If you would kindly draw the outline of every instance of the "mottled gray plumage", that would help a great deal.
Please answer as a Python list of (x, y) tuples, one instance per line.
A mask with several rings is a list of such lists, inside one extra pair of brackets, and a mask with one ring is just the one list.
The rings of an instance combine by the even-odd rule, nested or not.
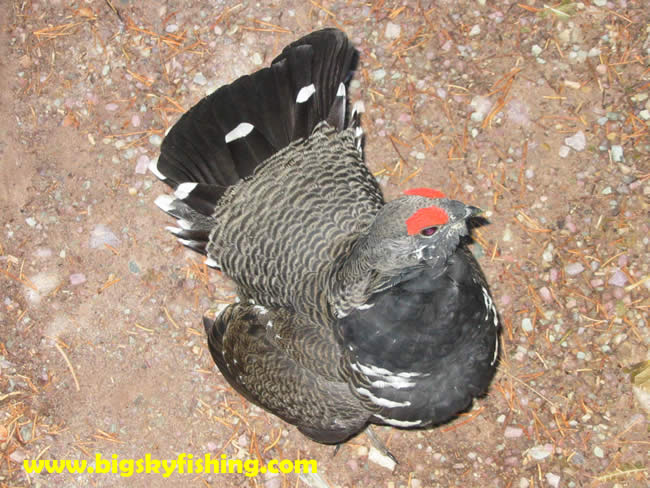
[(239, 300), (213, 319), (204, 318), (210, 352), (223, 375), (242, 395), (294, 425), (312, 439), (330, 444), (344, 441), (372, 423), (421, 428), (448, 420), (486, 390), (497, 363), (499, 319), (480, 267), (467, 248), (468, 222), (479, 210), (429, 190), (415, 191), (386, 204), (376, 181), (363, 162), (359, 116), (348, 113), (346, 89), (359, 56), (342, 32), (325, 28), (289, 45), (270, 67), (225, 86), (193, 107), (170, 131), (152, 171), (175, 190), (174, 196), (160, 196), (155, 203), (179, 221), (171, 230), (187, 246), (207, 255), (206, 264), (220, 269), (237, 284)]

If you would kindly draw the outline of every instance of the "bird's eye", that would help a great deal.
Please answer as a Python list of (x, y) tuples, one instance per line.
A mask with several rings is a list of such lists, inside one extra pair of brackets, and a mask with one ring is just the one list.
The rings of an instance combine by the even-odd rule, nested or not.
[(420, 231), (420, 234), (423, 236), (429, 237), (435, 234), (438, 229), (438, 227), (437, 226), (433, 226), (431, 227), (427, 227)]

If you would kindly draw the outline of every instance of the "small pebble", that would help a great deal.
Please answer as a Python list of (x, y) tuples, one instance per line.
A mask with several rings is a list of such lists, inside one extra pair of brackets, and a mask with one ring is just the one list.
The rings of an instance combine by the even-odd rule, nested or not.
[(619, 145), (612, 145), (611, 148), (611, 156), (613, 161), (615, 162), (619, 162), (623, 161), (624, 157), (623, 158), (624, 154), (623, 147)]
[(193, 78), (193, 82), (198, 85), (203, 86), (207, 84), (207, 80), (205, 76), (200, 72), (197, 72)]
[(274, 475), (276, 476), (271, 476), (267, 479), (264, 482), (264, 487), (267, 488), (281, 488), (282, 486), (282, 477), (278, 475)]
[(585, 149), (586, 145), (586, 139), (584, 134), (582, 131), (578, 131), (577, 133), (570, 137), (565, 138), (565, 144), (571, 148), (577, 151), (581, 151)]
[(492, 102), (488, 98), (480, 96), (475, 96), (472, 100), (470, 104), (474, 111), (471, 115), (471, 119), (476, 122), (481, 122), (490, 111), (492, 107)]
[(374, 447), (371, 447), (369, 451), (368, 458), (369, 461), (374, 463), (387, 469), (392, 472), (396, 465), (395, 461), (383, 454), (378, 450)]
[(507, 426), (504, 432), (504, 437), (507, 438), (517, 438), (522, 436), (523, 435), (523, 431), (522, 429), (517, 427)]
[(25, 219), (25, 221), (29, 227), (35, 227), (37, 223), (37, 222), (33, 217), (29, 217)]
[(152, 145), (156, 146), (160, 146), (162, 142), (162, 138), (161, 136), (157, 134), (154, 134), (149, 137), (149, 141)]
[(135, 173), (138, 174), (146, 174), (148, 166), (149, 166), (150, 160), (147, 156), (143, 154), (137, 159), (137, 163), (135, 169)]
[(69, 276), (70, 283), (71, 285), (76, 286), (86, 282), (86, 278), (84, 274), (82, 273), (74, 273)]
[(528, 451), (531, 457), (536, 460), (541, 460), (546, 458), (550, 456), (553, 452), (553, 447), (549, 444), (542, 446), (535, 446)]
[(372, 76), (373, 80), (378, 81), (382, 80), (386, 75), (386, 71), (383, 69), (379, 69), (372, 72)]
[(385, 37), (388, 39), (396, 39), (400, 36), (401, 32), (401, 27), (399, 24), (391, 23), (393, 22), (388, 22), (386, 26), (385, 33)]
[(545, 477), (549, 485), (554, 488), (558, 488), (560, 480), (560, 476), (557, 475), (553, 473), (546, 473)]
[(47, 248), (38, 248), (35, 253), (35, 255), (39, 258), (45, 259), (50, 257), (53, 255), (53, 251), (51, 249)]
[[(59, 285), (60, 281), (58, 275), (51, 273), (43, 272), (35, 275), (29, 278), (30, 283), (35, 286), (37, 290), (36, 294), (45, 295), (49, 293), (55, 289)], [(30, 288), (28, 291), (32, 292), (35, 291)]]
[(120, 241), (114, 233), (106, 226), (102, 224), (97, 224), (93, 229), (91, 233), (90, 240), (90, 248), (103, 248), (107, 244), (114, 247), (119, 245)]
[(105, 109), (108, 111), (115, 111), (118, 109), (118, 105), (115, 103), (108, 103), (107, 105), (106, 103)]
[(569, 263), (565, 268), (565, 271), (568, 275), (573, 276), (577, 275), (583, 272), (584, 271), (584, 267), (581, 263), (577, 262), (573, 263)]
[(174, 33), (178, 31), (178, 26), (175, 24), (170, 24), (165, 27), (165, 31), (169, 33)]
[(508, 120), (518, 125), (522, 126), (526, 126), (530, 124), (530, 118), (528, 110), (528, 106), (520, 100), (511, 100), (508, 105), (507, 114)]
[(533, 327), (532, 322), (530, 318), (526, 318), (522, 319), (522, 330), (524, 330), (526, 332), (531, 332), (533, 331)]
[(572, 465), (576, 466), (580, 466), (584, 464), (585, 460), (584, 456), (580, 452), (576, 452), (573, 456), (570, 457), (569, 462)]
[(562, 145), (561, 147), (560, 145), (559, 153), (558, 153), (560, 157), (565, 158), (569, 155), (570, 151), (570, 149), (568, 146)]
[(547, 287), (543, 286), (539, 290), (540, 295), (545, 302), (549, 303), (553, 301), (552, 295), (550, 291)]
[(30, 422), (20, 428), (20, 435), (22, 438), (24, 442), (29, 442), (32, 438), (32, 426), (31, 422)]
[(480, 26), (477, 24), (470, 29), (469, 36), (475, 36), (479, 34), (480, 34), (481, 30)]
[(628, 281), (626, 274), (619, 269), (617, 269), (609, 279), (608, 284), (618, 287), (624, 287)]
[(602, 459), (604, 456), (604, 452), (602, 448), (598, 446), (596, 446), (593, 451), (595, 456)]
[(256, 66), (259, 66), (263, 64), (263, 59), (261, 55), (262, 54), (255, 52), (257, 53), (254, 53), (251, 59), (253, 64)]
[(15, 463), (18, 464), (22, 465), (23, 460), (27, 459), (27, 455), (22, 449), (18, 448), (9, 455), (9, 459)]

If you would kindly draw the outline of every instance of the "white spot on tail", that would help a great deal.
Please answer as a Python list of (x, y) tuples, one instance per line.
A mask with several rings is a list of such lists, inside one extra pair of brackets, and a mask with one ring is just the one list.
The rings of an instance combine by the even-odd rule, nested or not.
[(397, 402), (375, 396), (370, 391), (365, 388), (356, 388), (356, 391), (360, 394), (370, 399), (371, 402), (379, 406), (389, 408), (401, 407), (405, 407), (411, 405), (410, 401), (401, 402)]
[(313, 83), (311, 84), (300, 89), (300, 90), (297, 95), (296, 99), (296, 103), (303, 103), (307, 101), (314, 94), (316, 90), (314, 85)]
[(371, 308), (374, 307), (375, 304), (373, 303), (369, 304), (364, 304), (357, 307), (355, 307), (359, 310), (366, 310)]
[[(214, 268), (218, 268), (219, 267), (218, 263), (214, 259), (210, 257), (206, 257), (206, 258), (204, 262), (207, 266)], [(238, 303), (238, 297), (236, 297), (236, 303)]]
[(184, 239), (180, 238), (178, 240), (184, 245), (190, 247), (196, 247), (199, 243), (196, 241), (188, 239)]
[(158, 169), (157, 166), (158, 160), (154, 160), (149, 163), (148, 168), (155, 176), (161, 180), (166, 180), (166, 176), (161, 173)]
[(191, 230), (192, 228), (192, 223), (189, 221), (184, 219), (181, 219), (177, 220), (177, 225), (182, 229), (187, 230)]
[(169, 195), (164, 194), (158, 196), (153, 203), (165, 212), (168, 213), (172, 210), (172, 205), (174, 198)]
[(242, 122), (236, 127), (228, 133), (226, 134), (225, 138), (225, 142), (229, 143), (233, 141), (246, 136), (253, 130), (254, 126), (251, 124), (246, 122)]
[(410, 421), (406, 421), (398, 420), (387, 418), (377, 414), (373, 415), (386, 423), (393, 426), (400, 427), (410, 427), (422, 424), (422, 420)]
[(179, 185), (176, 189), (174, 193), (175, 197), (182, 200), (186, 198), (194, 189), (198, 184), (194, 182), (187, 182)]
[(338, 97), (345, 97), (346, 95), (346, 89), (344, 83), (341, 82), (339, 85), (336, 95)]
[(168, 226), (164, 228), (176, 236), (180, 235), (183, 231), (184, 230), (176, 227)]
[(365, 105), (362, 101), (358, 101), (353, 104), (352, 115), (353, 118), (356, 113), (364, 113), (365, 111)]
[(255, 305), (253, 308), (254, 311), (258, 313), (264, 314), (268, 313), (268, 310), (264, 307), (259, 305)]

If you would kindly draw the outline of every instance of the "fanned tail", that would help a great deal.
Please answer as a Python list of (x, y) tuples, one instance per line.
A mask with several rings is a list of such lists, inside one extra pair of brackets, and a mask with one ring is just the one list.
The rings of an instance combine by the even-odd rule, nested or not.
[(179, 226), (172, 231), (186, 245), (204, 254), (209, 235), (210, 217), (218, 201), (230, 186), (251, 175), (260, 164), (295, 140), (308, 137), (319, 123), (325, 121), (339, 131), (358, 120), (348, 113), (347, 86), (356, 68), (359, 54), (342, 31), (330, 28), (311, 33), (287, 46), (270, 66), (222, 87), (196, 104), (174, 125), (163, 141), (160, 157), (149, 168), (155, 175), (175, 190), (174, 199), (159, 198), (156, 203), (166, 212), (179, 219)]

